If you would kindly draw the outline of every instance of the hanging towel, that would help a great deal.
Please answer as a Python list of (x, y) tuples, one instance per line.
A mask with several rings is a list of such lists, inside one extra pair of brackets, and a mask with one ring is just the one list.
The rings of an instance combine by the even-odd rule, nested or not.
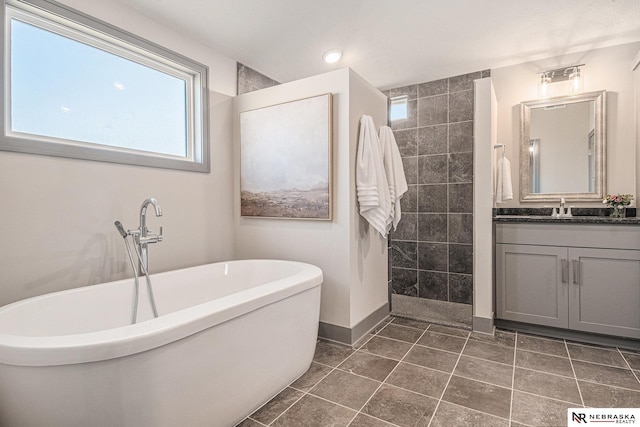
[(503, 155), (496, 163), (496, 203), (502, 203), (513, 198), (511, 174), (511, 169), (509, 160)]
[(387, 233), (387, 220), (390, 214), (391, 202), (388, 183), (385, 172), (383, 160), (383, 154), (373, 120), (371, 116), (363, 115), (360, 122), (359, 137), (357, 150), (356, 183), (357, 196), (360, 214), (385, 238)]
[(387, 233), (393, 228), (394, 231), (401, 218), (401, 209), (400, 200), (408, 188), (400, 154), (392, 129), (388, 126), (382, 126), (380, 130), (380, 141), (383, 151), (383, 159), (386, 177), (388, 182), (389, 188), (391, 206), (389, 216), (387, 220)]

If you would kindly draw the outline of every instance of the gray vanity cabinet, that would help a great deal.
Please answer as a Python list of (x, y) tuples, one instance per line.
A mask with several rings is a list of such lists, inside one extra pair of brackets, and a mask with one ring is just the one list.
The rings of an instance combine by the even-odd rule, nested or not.
[(568, 253), (572, 264), (569, 306), (569, 329), (630, 337), (640, 338), (640, 250), (595, 249), (591, 248), (571, 248)]
[(640, 228), (631, 226), (564, 224), (496, 224), (496, 316), (501, 319), (610, 335), (640, 338)]
[(567, 249), (561, 247), (512, 244), (496, 244), (496, 288), (497, 316), (502, 319), (524, 322), (563, 328), (568, 327), (568, 291), (562, 265), (567, 256)]

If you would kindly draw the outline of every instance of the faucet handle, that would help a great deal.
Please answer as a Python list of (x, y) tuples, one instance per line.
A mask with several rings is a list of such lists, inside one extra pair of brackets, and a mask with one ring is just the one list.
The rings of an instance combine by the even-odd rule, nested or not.
[(161, 225), (159, 229), (159, 234), (153, 234), (150, 229), (149, 232), (148, 237), (150, 238), (150, 242), (155, 243), (155, 242), (159, 242), (163, 240), (163, 228)]

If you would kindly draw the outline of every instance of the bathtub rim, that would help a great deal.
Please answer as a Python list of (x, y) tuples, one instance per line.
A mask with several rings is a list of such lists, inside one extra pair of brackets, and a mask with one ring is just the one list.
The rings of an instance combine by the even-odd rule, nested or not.
[[(156, 276), (218, 264), (235, 264), (256, 262), (263, 263), (280, 263), (293, 264), (302, 267), (300, 272), (251, 288), (135, 324), (99, 331), (69, 335), (47, 336), (21, 336), (0, 333), (0, 365), (29, 366), (52, 366), (94, 362), (128, 356), (153, 349), (187, 337), (265, 306), (306, 291), (322, 285), (323, 274), (321, 269), (311, 264), (293, 261), (270, 259), (248, 259), (217, 262), (163, 272), (151, 275), (152, 280)], [(72, 292), (94, 286), (108, 286), (131, 280), (131, 278), (50, 293), (15, 302), (0, 308), (0, 311), (7, 310), (18, 305), (45, 298), (55, 294)]]

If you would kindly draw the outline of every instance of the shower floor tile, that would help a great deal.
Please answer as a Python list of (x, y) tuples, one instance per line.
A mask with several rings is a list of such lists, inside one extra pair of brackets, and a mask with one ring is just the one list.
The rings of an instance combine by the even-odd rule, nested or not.
[(563, 340), (502, 331), (492, 336), (470, 332), (466, 330), (392, 317), (355, 349), (322, 340), (318, 341), (315, 356), (309, 371), (266, 404), (240, 423), (238, 427), (300, 427), (304, 426), (385, 427), (415, 426), (419, 427), (482, 426), (501, 427), (556, 426), (566, 424), (567, 407), (640, 407), (640, 353), (616, 348), (591, 346)]

